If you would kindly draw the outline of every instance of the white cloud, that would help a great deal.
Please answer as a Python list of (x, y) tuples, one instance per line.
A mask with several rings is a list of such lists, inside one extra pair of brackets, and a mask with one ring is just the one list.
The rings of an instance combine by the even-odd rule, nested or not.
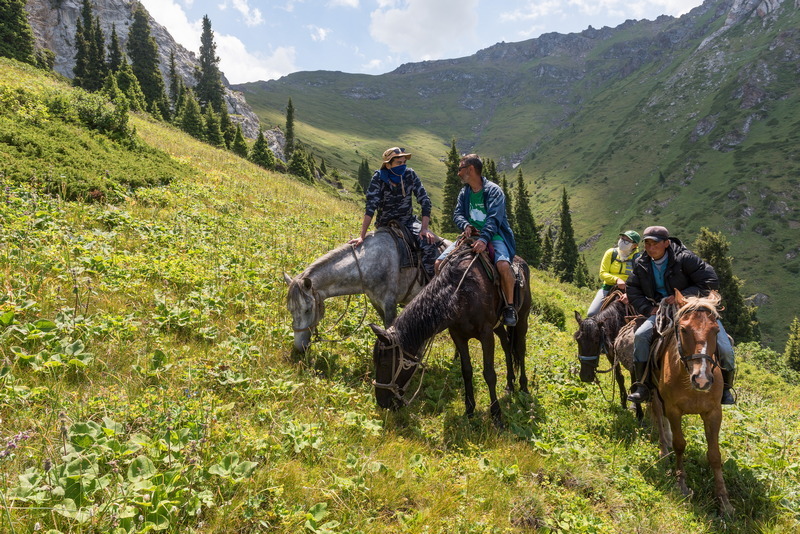
[(238, 11), (243, 16), (245, 25), (250, 27), (257, 26), (263, 23), (264, 19), (263, 18), (261, 12), (258, 8), (250, 8), (248, 0), (226, 0), (218, 6), (222, 10), (228, 9), (227, 8), (230, 3), (234, 10)]
[(321, 28), (313, 25), (309, 25), (305, 27), (311, 32), (311, 39), (316, 42), (325, 41), (331, 30), (326, 28)]
[(330, 0), (328, 4), (329, 7), (342, 7), (359, 8), (359, 0)]
[(262, 80), (275, 79), (298, 70), (295, 64), (296, 52), (294, 47), (278, 47), (268, 55), (260, 53), (250, 53), (239, 39), (233, 36), (225, 35), (216, 35), (215, 39), (217, 46), (217, 51), (220, 58), (220, 68), (230, 82), (234, 84)]
[(202, 33), (202, 21), (198, 20), (193, 22), (189, 20), (183, 8), (175, 2), (168, 0), (141, 0), (141, 2), (153, 18), (160, 24), (164, 26), (175, 40), (189, 50), (199, 51), (200, 41)]
[(439, 0), (434, 2), (430, 0), (378, 0), (379, 8), (371, 13), (370, 35), (375, 40), (388, 46), (391, 51), (400, 54), (407, 54), (413, 61), (437, 59), (460, 50), (466, 45), (470, 46), (478, 21), (476, 11), (478, 0)]

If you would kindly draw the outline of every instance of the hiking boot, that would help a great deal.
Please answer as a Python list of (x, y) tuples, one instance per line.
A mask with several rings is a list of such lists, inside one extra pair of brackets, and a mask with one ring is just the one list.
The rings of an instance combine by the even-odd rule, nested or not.
[(722, 405), (732, 405), (736, 403), (735, 397), (733, 395), (731, 391), (731, 387), (733, 386), (734, 378), (734, 370), (723, 370), (722, 374), (724, 386), (721, 402)]
[(509, 305), (503, 309), (502, 314), (502, 321), (504, 325), (509, 326), (515, 326), (517, 323), (517, 315), (515, 310), (513, 306)]
[(647, 362), (642, 362), (634, 361), (634, 367), (635, 381), (632, 387), (632, 393), (626, 398), (630, 401), (638, 404), (642, 402), (646, 402), (650, 400), (650, 396), (649, 377), (644, 376), (647, 370)]

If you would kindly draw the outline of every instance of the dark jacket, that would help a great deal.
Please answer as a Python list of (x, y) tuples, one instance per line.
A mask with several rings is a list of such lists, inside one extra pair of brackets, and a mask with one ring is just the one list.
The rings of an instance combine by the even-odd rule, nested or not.
[[(680, 290), (684, 296), (704, 296), (711, 290), (719, 289), (719, 283), (713, 267), (685, 247), (679, 239), (670, 237), (670, 245), (666, 251), (668, 259), (664, 277), (665, 285), (669, 295), (674, 295), (674, 289)], [(633, 271), (626, 281), (628, 299), (636, 311), (642, 315), (649, 316), (661, 298), (656, 292), (652, 260), (647, 254), (642, 254), (634, 263)]]
[(421, 215), (430, 217), (431, 211), (431, 201), (420, 179), (413, 169), (407, 168), (402, 178), (402, 184), (391, 185), (380, 178), (380, 170), (374, 173), (366, 194), (366, 204), (365, 215), (373, 217), (377, 210), (375, 226), (380, 227), (388, 225), (390, 221), (395, 220), (406, 226), (410, 226), (417, 220), (413, 213), (412, 204), (412, 193), (417, 199), (421, 208)]
[[(512, 259), (516, 252), (516, 244), (514, 235), (506, 215), (505, 195), (500, 186), (482, 176), (482, 182), (484, 194), (484, 203), (487, 214), (485, 224), (478, 239), (482, 240), (489, 244), (495, 234), (499, 234), (509, 250)], [(465, 185), (459, 194), (453, 216), (454, 222), (461, 232), (470, 224), (469, 217), (469, 209), (470, 195), (472, 191), (470, 185)]]

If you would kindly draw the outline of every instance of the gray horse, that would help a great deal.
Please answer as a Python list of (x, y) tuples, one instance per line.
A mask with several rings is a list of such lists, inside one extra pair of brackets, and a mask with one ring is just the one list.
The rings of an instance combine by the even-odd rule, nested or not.
[(397, 304), (407, 304), (423, 287), (424, 275), (421, 269), (415, 266), (400, 268), (401, 259), (394, 238), (389, 231), (379, 231), (367, 235), (363, 243), (357, 247), (347, 244), (341, 246), (320, 257), (293, 279), (284, 273), (284, 277), (288, 285), (287, 306), (293, 318), (294, 350), (304, 353), (310, 344), (312, 333), (324, 316), (324, 301), (330, 297), (365, 293), (387, 327), (395, 320)]

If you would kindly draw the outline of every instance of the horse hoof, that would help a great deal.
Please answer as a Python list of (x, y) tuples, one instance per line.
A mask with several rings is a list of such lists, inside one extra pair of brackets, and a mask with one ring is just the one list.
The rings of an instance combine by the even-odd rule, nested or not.
[(726, 518), (732, 517), (735, 513), (735, 509), (726, 498), (720, 500), (719, 509), (720, 515)]

